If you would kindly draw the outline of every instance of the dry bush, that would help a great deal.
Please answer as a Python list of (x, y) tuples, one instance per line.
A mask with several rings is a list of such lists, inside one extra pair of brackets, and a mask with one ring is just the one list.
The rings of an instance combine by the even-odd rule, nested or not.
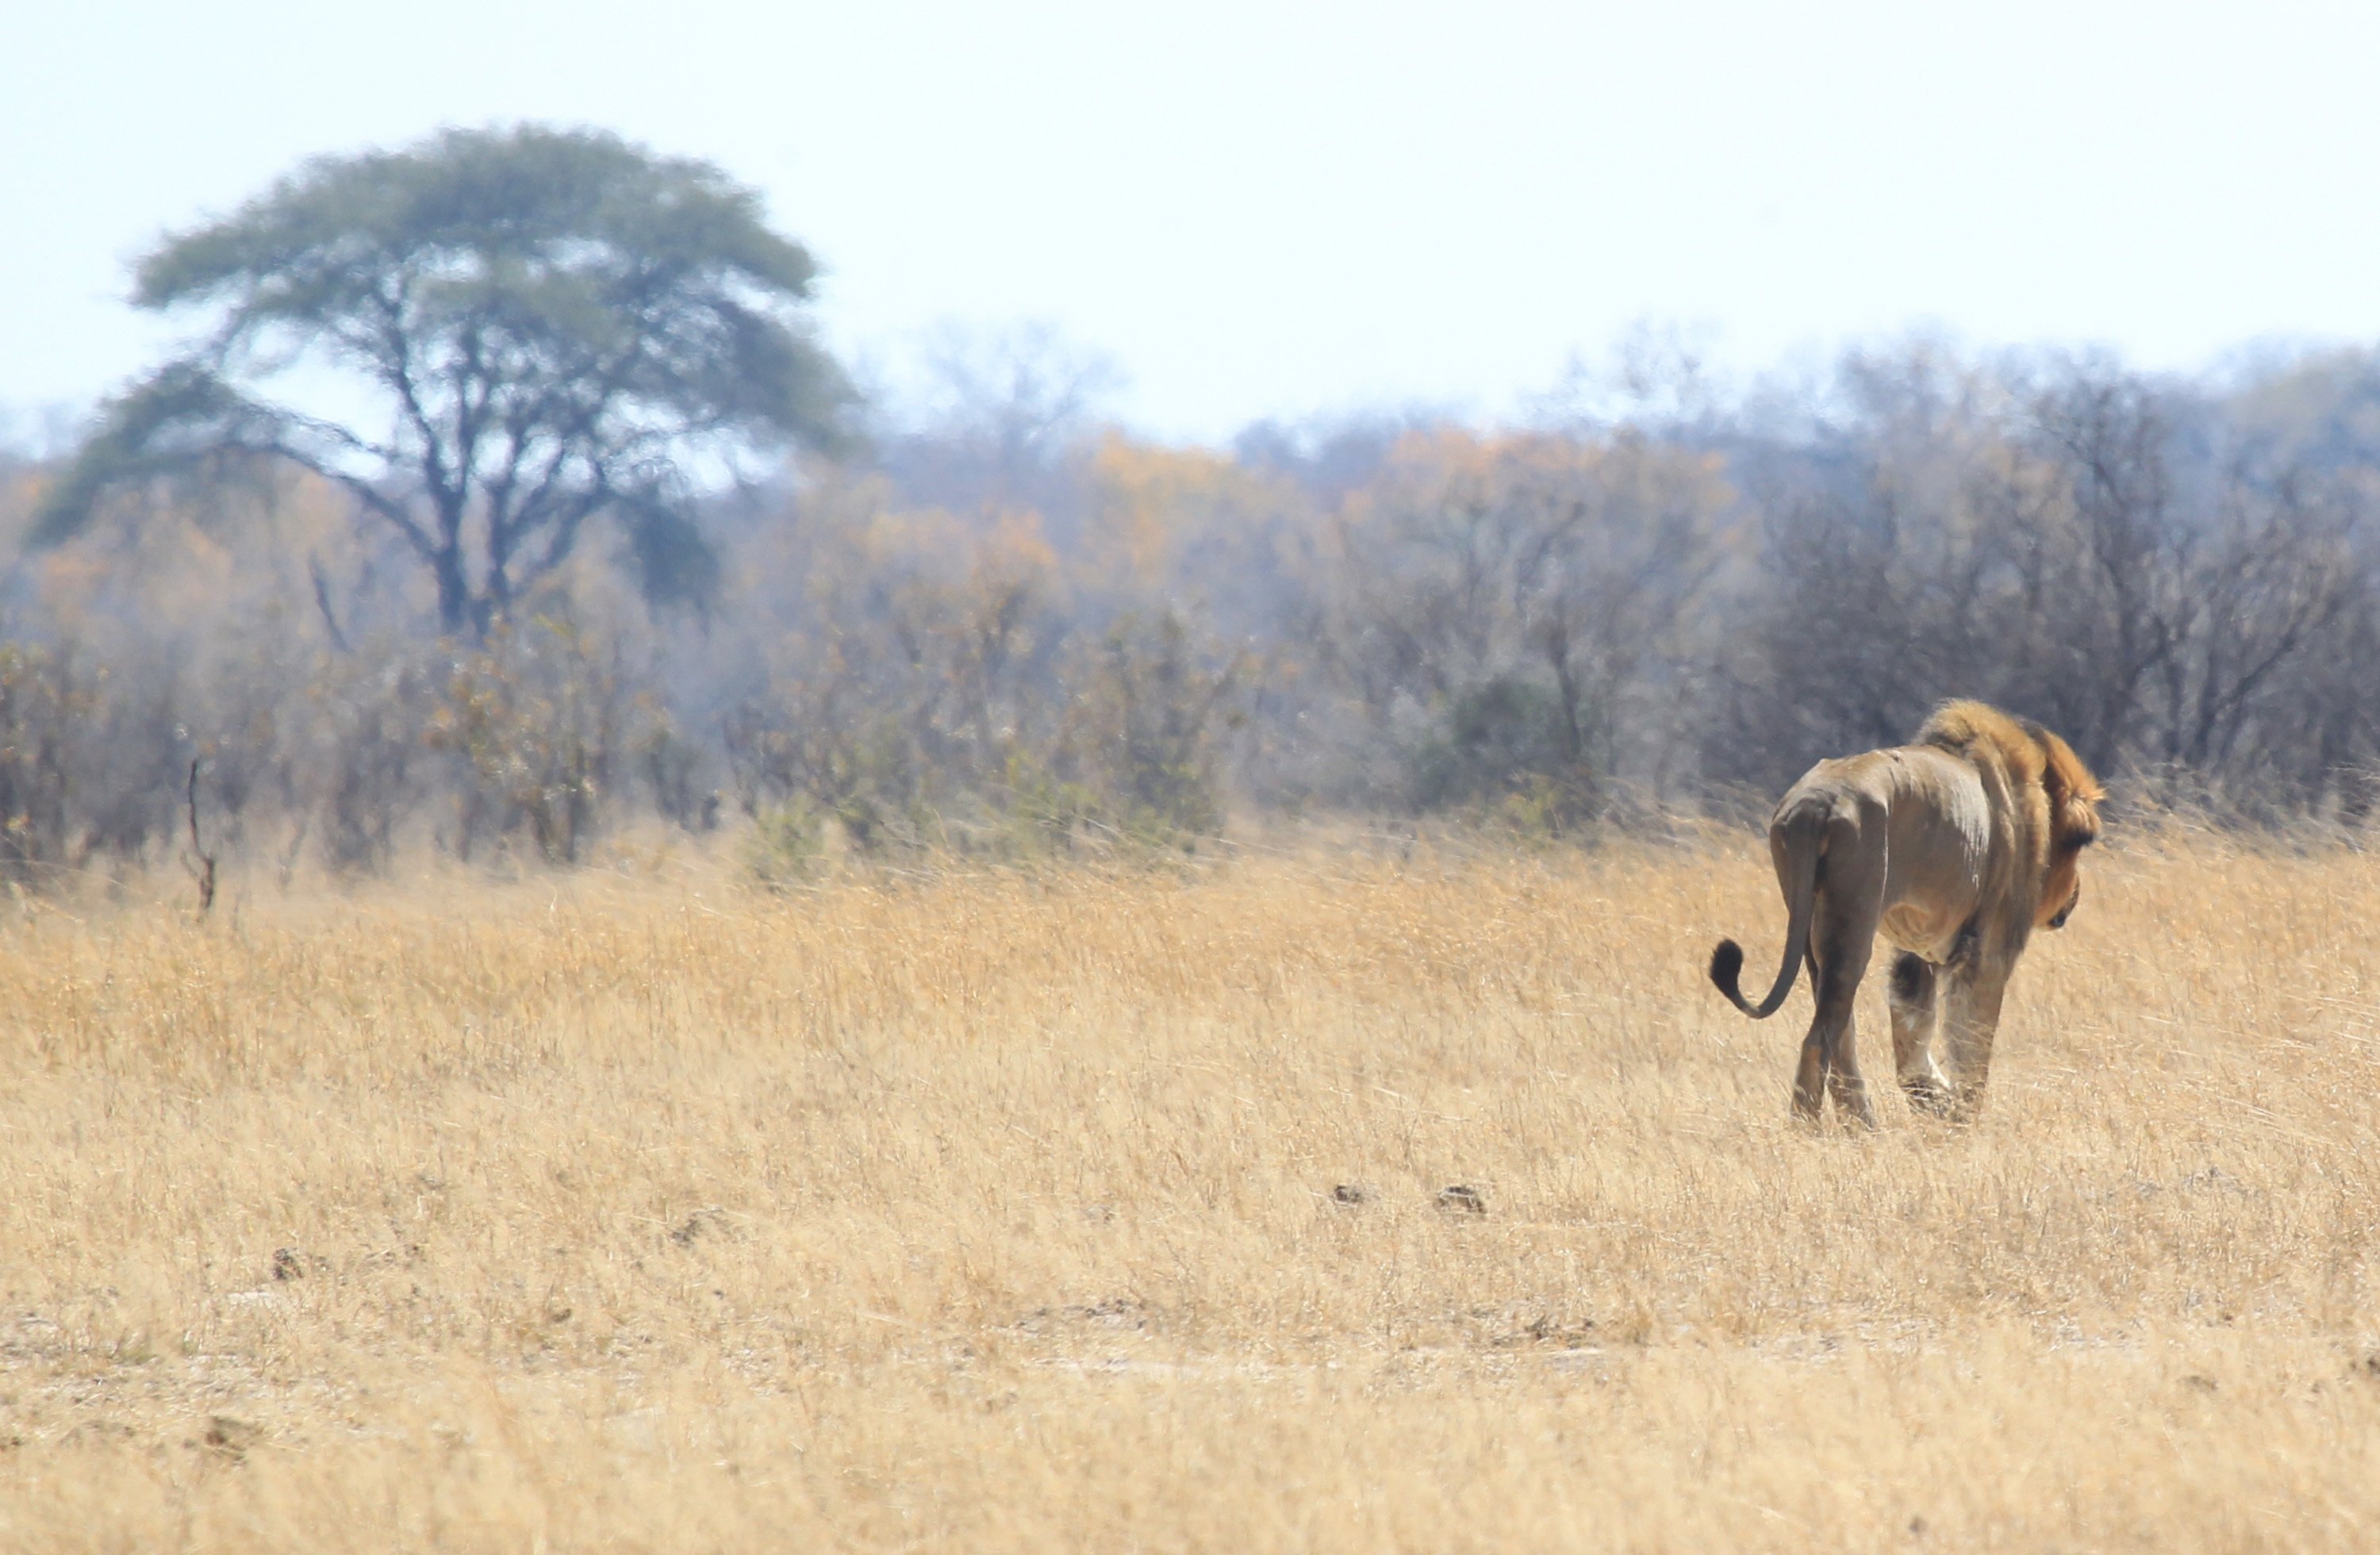
[(2354, 852), (2265, 854), (2183, 835), (2111, 847), (2071, 928), (2041, 938), (2016, 982), (1985, 1119), (1956, 1130), (1892, 1108), (1881, 1135), (1803, 1134), (1786, 1119), (1797, 1006), (1759, 1026), (1725, 1008), (1698, 966), (1721, 930), (1773, 944), (1782, 913), (1750, 846), (1449, 860), (1309, 854), (1183, 869), (834, 875), (780, 897), (738, 889), (729, 849), (503, 884), (428, 864), (379, 895), (276, 895), (237, 879), (207, 922), (163, 906), (17, 909), (0, 961), (0, 1545), (23, 1550), (110, 1548), (1823, 1549), (2363, 1549), (2380, 1536), (2380, 948), (2352, 928), (2380, 910), (2380, 866)]
[(121, 674), (74, 648), (0, 640), (0, 881), (16, 890), (71, 890), (93, 877), (111, 877), (134, 865), (172, 824), (171, 773), (188, 747), (186, 734), (170, 717), (171, 690), (159, 674)]
[(58, 872), (69, 868), (75, 841), (69, 829), (68, 795), (72, 785), (67, 750), (70, 725), (84, 697), (54, 656), (41, 650), (0, 644), (0, 877), (14, 886), (48, 885)]
[(1609, 441), (1547, 435), (1491, 439), (1444, 431), (1403, 438), (1378, 476), (1342, 505), (1330, 579), (1327, 652), (1335, 674), (1369, 719), (1364, 744), (1402, 764), (1390, 797), (1418, 809), (1534, 810), (1556, 827), (1572, 827), (1610, 810), (1614, 786), (1659, 773), (1673, 729), (1678, 679), (1697, 646), (1689, 626), (1707, 578), (1718, 518), (1730, 498), (1718, 460), (1628, 437)]
[(423, 735), (428, 745), (456, 756), (464, 776), (458, 786), (455, 852), (466, 860), (481, 841), (522, 836), (546, 864), (576, 864), (597, 826), (630, 746), (642, 735), (627, 727), (642, 708), (624, 682), (619, 650), (567, 617), (540, 615), (517, 626), (501, 622), (478, 649), (456, 654)]

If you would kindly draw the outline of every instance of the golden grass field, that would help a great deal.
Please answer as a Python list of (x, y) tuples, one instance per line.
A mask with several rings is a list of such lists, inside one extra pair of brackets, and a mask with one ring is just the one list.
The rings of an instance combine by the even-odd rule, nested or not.
[[(1787, 1097), (1807, 992), (1767, 1024), (1744, 1021), (1702, 978), (1712, 941), (1738, 934), (1765, 982), (1784, 916), (1754, 841), (1505, 857), (1308, 851), (1187, 869), (849, 877), (782, 896), (743, 886), (726, 854), (501, 882), (442, 871), (349, 892), (234, 884), (207, 921), (173, 898), (9, 909), (0, 959), (0, 1549), (2367, 1549), (2380, 1546), (2380, 872), (2346, 849), (2288, 856), (2171, 833), (2098, 849), (2073, 926), (2037, 939), (2010, 1001), (1986, 1115), (1964, 1130), (1914, 1116), (1891, 1090), (1879, 974), (1861, 1012), (1870, 1072), (1888, 1084), (1881, 1134), (1797, 1131)], [(1453, 1184), (1477, 1189), (1484, 1214), (1438, 1205)]]

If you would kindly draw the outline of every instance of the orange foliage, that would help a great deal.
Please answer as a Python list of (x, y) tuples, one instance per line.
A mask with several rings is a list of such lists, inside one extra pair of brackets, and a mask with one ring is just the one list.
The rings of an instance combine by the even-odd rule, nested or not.
[(1181, 585), (1197, 561), (1196, 573), (1212, 577), (1216, 566), (1259, 560), (1257, 553), (1275, 546), (1283, 530), (1311, 528), (1297, 522), (1305, 501), (1290, 482), (1242, 466), (1226, 455), (1207, 449), (1169, 449), (1111, 434), (1090, 455), (1091, 515), (1085, 539), (1083, 565), (1087, 576), (1114, 589), (1151, 589)]

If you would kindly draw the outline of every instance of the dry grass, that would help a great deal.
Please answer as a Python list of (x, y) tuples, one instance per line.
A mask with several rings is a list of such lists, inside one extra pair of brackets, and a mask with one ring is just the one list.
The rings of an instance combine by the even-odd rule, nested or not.
[[(45, 1549), (2360, 1549), (2380, 1544), (2380, 864), (2349, 853), (2264, 857), (2204, 843), (2109, 849), (2072, 928), (2042, 941), (2017, 981), (1985, 1121), (1955, 1131), (1889, 1106), (1881, 1136), (1797, 1133), (1786, 1099), (1805, 997), (1765, 1026), (1742, 1021), (1701, 981), (1700, 960), (1723, 930), (1772, 955), (1782, 911), (1752, 853), (1615, 849), (1586, 857), (1402, 864), (1318, 856), (1169, 875), (847, 881), (783, 899), (740, 890), (722, 867), (249, 901), (203, 925), (163, 906), (20, 912), (0, 954), (0, 1548)], [(1479, 1189), (1484, 1215), (1434, 1201), (1455, 1183)], [(1873, 1058), (1885, 1030), (1875, 990), (1861, 1020)]]

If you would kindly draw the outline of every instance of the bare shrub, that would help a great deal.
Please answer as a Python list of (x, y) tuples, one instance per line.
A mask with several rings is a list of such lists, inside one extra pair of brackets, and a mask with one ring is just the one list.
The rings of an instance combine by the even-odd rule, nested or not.
[(566, 619), (541, 615), (520, 626), (500, 622), (481, 648), (456, 653), (428, 726), (428, 744), (458, 757), (464, 776), (455, 815), (456, 851), (467, 858), (480, 842), (525, 834), (542, 860), (561, 864), (577, 863), (608, 797), (632, 708), (624, 691), (616, 652), (596, 643), (589, 632)]

